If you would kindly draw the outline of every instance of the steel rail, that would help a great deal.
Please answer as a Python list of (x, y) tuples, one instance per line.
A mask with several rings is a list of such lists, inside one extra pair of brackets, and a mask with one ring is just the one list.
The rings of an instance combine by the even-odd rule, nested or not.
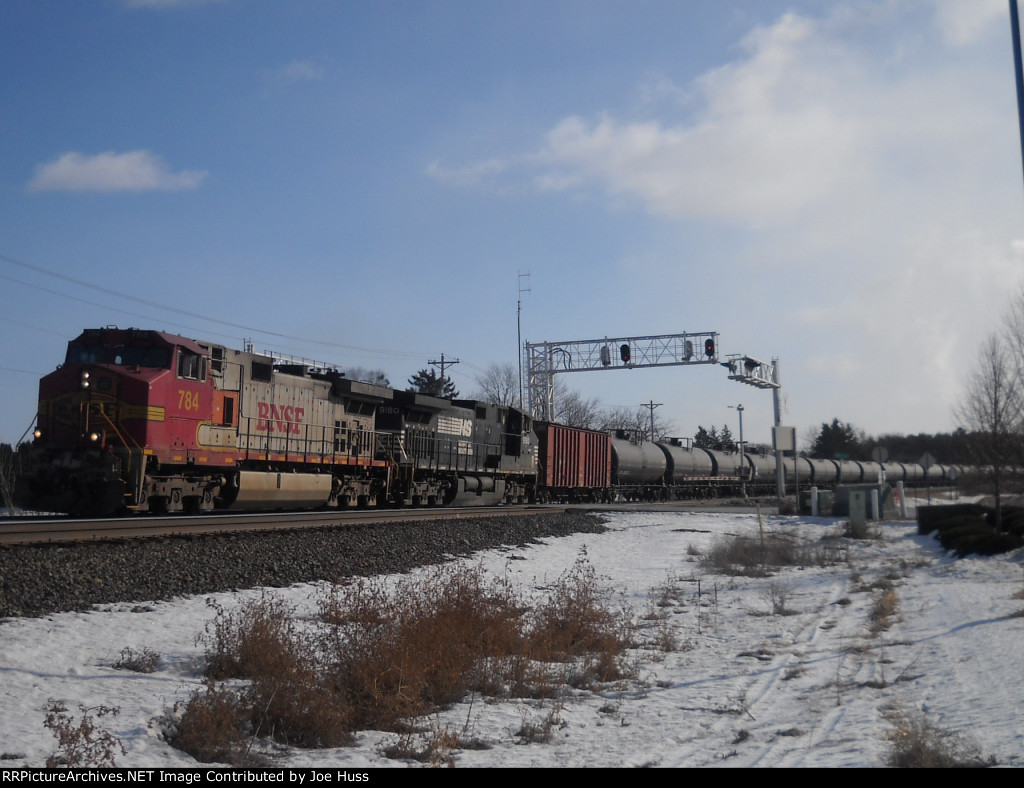
[(141, 516), (93, 520), (49, 519), (44, 520), (26, 519), (0, 520), (0, 545), (14, 545), (98, 541), (282, 530), (343, 527), (399, 522), (531, 515), (565, 512), (565, 506), (499, 506), (450, 508), (361, 510), (325, 512), (224, 513), (202, 516)]

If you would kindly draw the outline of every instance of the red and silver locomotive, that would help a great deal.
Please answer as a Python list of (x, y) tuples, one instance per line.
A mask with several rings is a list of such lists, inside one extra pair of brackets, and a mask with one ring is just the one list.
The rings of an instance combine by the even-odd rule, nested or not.
[(18, 481), (17, 504), (28, 509), (95, 515), (127, 511), (203, 511), (218, 508), (298, 508), (415, 504), (467, 504), (521, 501), (534, 496), (536, 441), (529, 417), (516, 409), (469, 401), (449, 401), (352, 380), (329, 368), (283, 362), (273, 357), (151, 330), (88, 329), (69, 343), (65, 363), (41, 380), (36, 435), (29, 464)]

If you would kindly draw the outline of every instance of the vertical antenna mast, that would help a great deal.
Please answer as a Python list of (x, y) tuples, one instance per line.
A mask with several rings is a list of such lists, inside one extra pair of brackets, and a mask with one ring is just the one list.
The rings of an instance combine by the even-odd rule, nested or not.
[(519, 407), (524, 408), (523, 376), (522, 367), (523, 353), (523, 349), (521, 337), (521, 321), (522, 299), (523, 293), (531, 292), (530, 288), (523, 289), (522, 284), (522, 278), (530, 278), (530, 272), (525, 273), (519, 272), (517, 282), (518, 290), (517, 313), (517, 350), (519, 378)]
[(1014, 57), (1018, 113), (1022, 158), (1022, 168), (1024, 168), (1024, 67), (1022, 67), (1021, 38), (1017, 0), (1009, 0)]

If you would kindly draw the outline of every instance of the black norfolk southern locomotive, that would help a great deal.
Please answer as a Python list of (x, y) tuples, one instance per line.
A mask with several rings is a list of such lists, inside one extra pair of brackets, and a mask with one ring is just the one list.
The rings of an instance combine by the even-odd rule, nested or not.
[(291, 362), (157, 331), (89, 328), (69, 344), (64, 364), (41, 380), (36, 432), (16, 493), (16, 503), (25, 509), (95, 516), (129, 511), (206, 511), (219, 508), (306, 508), (390, 505), (468, 505), (523, 501), (533, 497), (536, 474), (536, 441), (529, 418), (516, 409), (469, 401), (450, 401), (352, 380), (330, 368)]

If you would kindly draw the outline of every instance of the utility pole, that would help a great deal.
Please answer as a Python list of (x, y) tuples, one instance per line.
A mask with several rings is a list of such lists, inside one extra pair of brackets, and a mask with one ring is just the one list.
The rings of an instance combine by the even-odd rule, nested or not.
[(429, 360), (428, 364), (439, 367), (440, 371), (441, 388), (443, 392), (445, 377), (445, 368), (460, 363), (459, 359), (450, 360), (446, 360), (443, 352), (440, 357), (440, 361), (434, 360)]
[(642, 403), (641, 406), (650, 409), (650, 440), (652, 443), (655, 439), (654, 422), (654, 409), (662, 405), (664, 403), (655, 403), (652, 400), (648, 403)]

